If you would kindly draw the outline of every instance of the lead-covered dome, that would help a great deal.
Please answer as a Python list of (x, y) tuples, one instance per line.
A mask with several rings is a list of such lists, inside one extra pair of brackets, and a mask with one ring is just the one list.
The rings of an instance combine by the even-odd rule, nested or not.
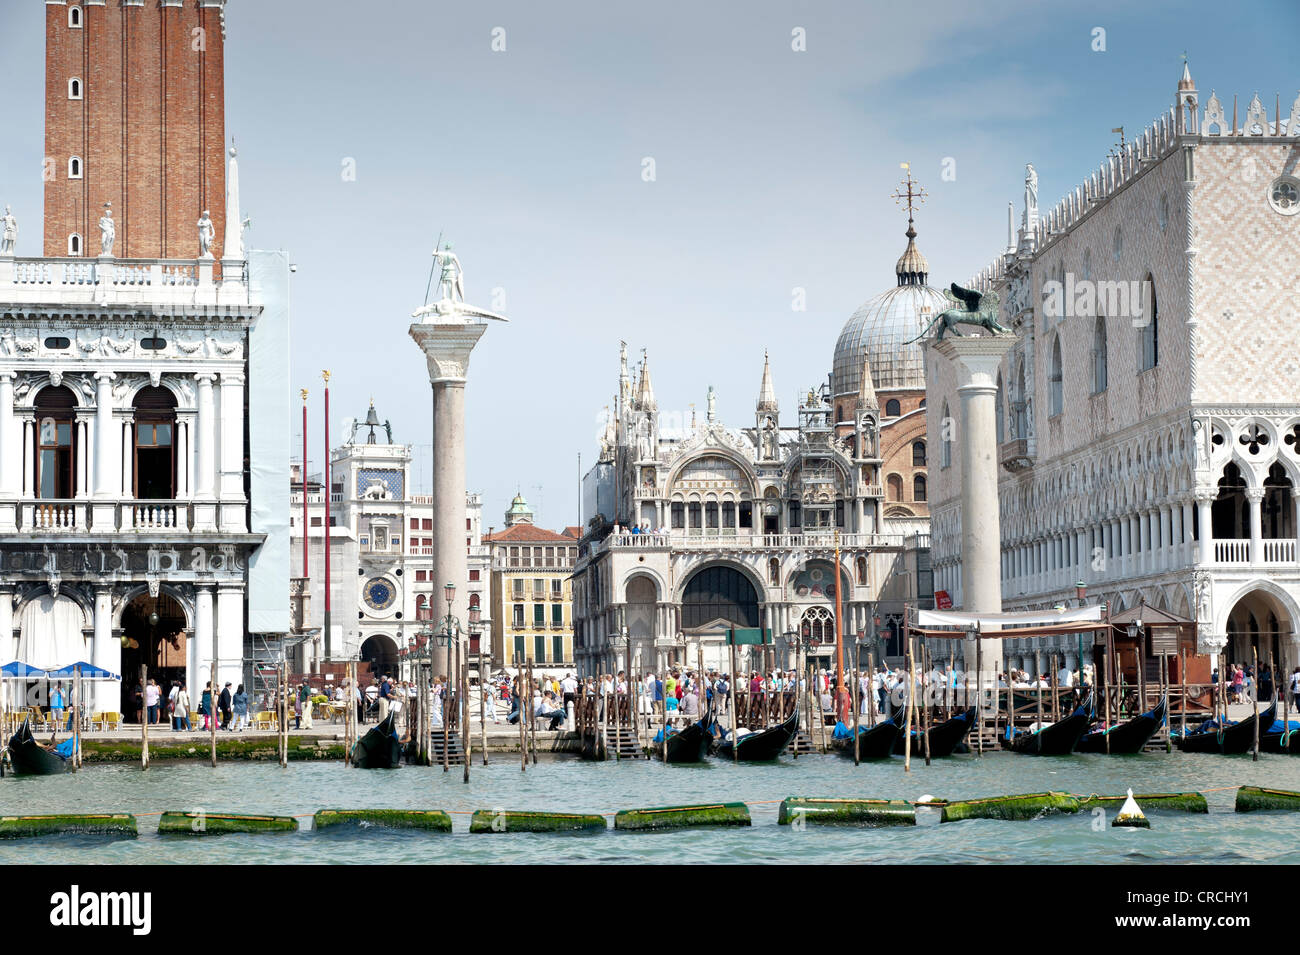
[(861, 386), (863, 353), (867, 354), (876, 391), (925, 388), (924, 355), (919, 338), (936, 316), (952, 304), (940, 291), (927, 285), (929, 265), (915, 243), (916, 231), (909, 217), (908, 246), (896, 264), (897, 285), (863, 304), (844, 326), (837, 341), (833, 363), (833, 391), (835, 395), (856, 394)]

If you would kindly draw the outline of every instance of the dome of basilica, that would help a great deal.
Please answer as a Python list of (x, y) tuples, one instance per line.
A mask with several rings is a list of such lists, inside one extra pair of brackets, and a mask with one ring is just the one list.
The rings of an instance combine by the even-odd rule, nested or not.
[(935, 316), (953, 304), (941, 292), (927, 285), (928, 263), (915, 244), (916, 232), (909, 218), (907, 248), (896, 264), (897, 285), (874, 297), (858, 308), (842, 329), (834, 349), (832, 391), (834, 395), (857, 394), (861, 384), (863, 354), (867, 354), (875, 390), (925, 389), (924, 353), (919, 339)]

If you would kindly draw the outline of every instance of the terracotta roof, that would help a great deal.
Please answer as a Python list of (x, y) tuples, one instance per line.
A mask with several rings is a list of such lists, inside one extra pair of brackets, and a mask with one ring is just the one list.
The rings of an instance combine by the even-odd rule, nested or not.
[(499, 532), (491, 533), (483, 536), (484, 542), (510, 542), (514, 543), (525, 542), (545, 542), (569, 544), (575, 542), (573, 538), (530, 524), (522, 523), (514, 525)]
[(582, 536), (582, 528), (579, 526), (566, 526), (562, 532), (564, 536), (571, 538), (575, 540), (580, 540)]

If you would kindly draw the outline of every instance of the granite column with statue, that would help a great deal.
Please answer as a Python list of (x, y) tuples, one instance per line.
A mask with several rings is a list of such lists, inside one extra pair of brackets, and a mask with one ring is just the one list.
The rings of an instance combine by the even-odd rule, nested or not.
[[(997, 376), (1001, 360), (1016, 344), (1016, 336), (1007, 333), (976, 337), (968, 336), (939, 338), (929, 343), (932, 352), (953, 362), (957, 377), (957, 390), (961, 404), (961, 419), (957, 431), (961, 460), (961, 610), (970, 613), (1001, 613), (1001, 549), (998, 483), (998, 451), (996, 429)], [(1002, 642), (997, 638), (979, 640), (980, 687), (996, 686), (997, 675), (1002, 671)], [(976, 666), (976, 648), (973, 641), (967, 641), (965, 662), (968, 673)]]
[[(459, 261), (449, 246), (434, 253), (441, 270), (438, 301), (416, 310), (411, 317), (418, 320), (410, 326), (410, 334), (425, 354), (433, 396), (432, 486), (434, 549), (432, 564), (434, 597), (431, 622), (440, 630), (440, 621), (449, 613), (460, 620), (460, 643), (468, 642), (468, 567), (465, 533), (466, 504), (465, 391), (471, 351), (487, 329), (487, 319), (506, 320), (501, 316), (466, 304), (463, 299), (463, 279)], [(448, 675), (449, 651), (435, 643), (432, 655), (433, 673)], [(452, 608), (446, 608), (443, 587), (449, 582), (456, 587)]]

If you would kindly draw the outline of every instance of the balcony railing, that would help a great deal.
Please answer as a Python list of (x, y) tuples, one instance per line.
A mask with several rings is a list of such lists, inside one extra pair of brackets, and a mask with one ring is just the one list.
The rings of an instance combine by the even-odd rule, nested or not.
[(229, 268), (211, 259), (161, 259), (139, 260), (92, 257), (60, 257), (18, 258), (0, 255), (0, 302), (24, 302), (44, 304), (62, 304), (102, 302), (113, 304), (214, 304), (249, 305), (246, 269), (243, 262)]
[[(187, 532), (192, 531), (194, 503), (185, 501), (127, 499), (107, 502), (96, 500), (42, 500), (17, 502), (17, 525), (21, 533), (108, 533), (135, 532), (148, 533)], [(105, 506), (112, 516), (104, 521)]]
[(1228, 540), (1214, 540), (1215, 562), (1220, 563), (1250, 563), (1250, 541), (1246, 539), (1230, 539)]
[[(759, 534), (751, 533), (729, 534), (689, 534), (679, 531), (669, 534), (626, 534), (612, 535), (601, 542), (602, 547), (612, 549), (652, 550), (657, 549), (705, 550), (722, 549), (748, 550), (753, 549), (826, 549), (836, 546), (833, 533), (820, 532), (781, 534)], [(900, 548), (904, 546), (906, 534), (889, 534), (844, 533), (839, 535), (839, 546), (844, 549), (867, 548)]]
[(1263, 544), (1264, 558), (1265, 563), (1294, 563), (1296, 559), (1296, 541), (1292, 539), (1264, 539)]

